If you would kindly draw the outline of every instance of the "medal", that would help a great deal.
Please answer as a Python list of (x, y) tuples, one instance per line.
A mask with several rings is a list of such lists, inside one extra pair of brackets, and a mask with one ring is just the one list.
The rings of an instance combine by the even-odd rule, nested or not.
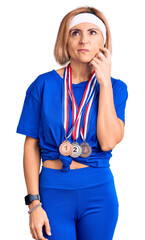
[(92, 148), (90, 146), (87, 142), (82, 142), (84, 143), (80, 143), (82, 144), (80, 145), (82, 149), (82, 154), (81, 152), (80, 157), (85, 158), (89, 157), (90, 156), (92, 152)]
[(72, 143), (73, 149), (73, 151), (71, 155), (69, 155), (73, 158), (75, 158), (79, 157), (82, 152), (82, 149), (80, 145), (76, 142), (76, 141)]
[(59, 147), (59, 151), (62, 155), (67, 156), (71, 154), (72, 154), (73, 150), (73, 147), (71, 143), (67, 140), (63, 141)]

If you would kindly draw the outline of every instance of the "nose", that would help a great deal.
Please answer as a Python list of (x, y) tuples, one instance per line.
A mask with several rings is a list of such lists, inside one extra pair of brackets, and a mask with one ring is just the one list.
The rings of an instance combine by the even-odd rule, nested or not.
[(87, 44), (89, 41), (87, 34), (83, 33), (81, 33), (80, 38), (80, 44)]

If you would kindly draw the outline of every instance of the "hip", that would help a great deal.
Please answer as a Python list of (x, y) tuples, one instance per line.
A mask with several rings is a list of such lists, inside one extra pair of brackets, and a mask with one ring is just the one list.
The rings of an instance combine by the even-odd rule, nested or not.
[(39, 186), (45, 188), (67, 189), (80, 189), (95, 186), (97, 186), (108, 183), (108, 181), (114, 181), (114, 178), (111, 170), (110, 167), (104, 167), (98, 168), (89, 166), (87, 167), (75, 169), (71, 169), (67, 172), (64, 172), (60, 169), (56, 169), (45, 167), (42, 164), (42, 168), (39, 177)]

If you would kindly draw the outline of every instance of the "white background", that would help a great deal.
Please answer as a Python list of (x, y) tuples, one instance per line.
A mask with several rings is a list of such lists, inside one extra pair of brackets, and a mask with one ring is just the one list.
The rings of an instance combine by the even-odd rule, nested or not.
[(112, 59), (112, 77), (121, 79), (128, 85), (128, 98), (126, 108), (126, 117), (125, 132), (123, 140), (113, 149), (113, 155), (110, 161), (111, 169), (114, 175), (116, 188), (120, 206), (119, 209), (119, 217), (114, 236), (114, 240), (145, 240), (145, 234), (144, 227), (145, 221), (145, 196), (144, 192), (145, 174), (145, 156), (144, 152), (145, 118), (144, 110), (145, 96), (145, 76), (144, 72), (145, 44), (144, 24), (145, 18), (143, 1), (129, 1), (102, 0), (98, 1), (90, 0), (56, 1), (40, 0), (31, 0), (19, 1), (14, 0), (12, 1), (4, 1), (0, 5), (0, 21), (1, 25), (0, 32), (0, 64), (1, 68), (0, 73), (0, 102), (1, 122), (0, 126), (1, 140), (1, 166), (0, 183), (1, 195), (0, 199), (1, 203), (1, 238), (6, 239), (25, 240), (32, 239), (29, 228), (29, 219), (28, 208), (24, 203), (24, 196), (27, 194), (23, 172), (23, 147), (25, 136), (20, 134), (16, 134), (16, 129), (22, 108), (26, 90), (32, 81), (40, 74), (51, 70), (61, 68), (56, 63), (53, 56), (53, 49), (59, 25), (64, 15), (73, 9), (82, 6), (94, 6), (104, 13), (109, 23), (112, 35), (112, 44), (113, 48)]

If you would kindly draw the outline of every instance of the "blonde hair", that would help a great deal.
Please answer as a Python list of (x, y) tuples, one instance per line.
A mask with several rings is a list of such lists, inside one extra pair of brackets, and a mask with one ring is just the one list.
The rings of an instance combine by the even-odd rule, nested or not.
[(69, 31), (69, 27), (71, 19), (76, 15), (80, 13), (92, 13), (94, 14), (102, 20), (106, 27), (106, 42), (104, 46), (108, 49), (109, 49), (112, 54), (112, 47), (111, 34), (109, 26), (107, 21), (105, 17), (102, 12), (101, 13), (98, 9), (90, 7), (79, 7), (81, 8), (76, 8), (76, 9), (69, 12), (62, 20), (60, 24), (56, 40), (54, 50), (54, 55), (56, 62), (57, 62), (61, 65), (64, 65), (70, 61), (68, 60), (70, 60), (68, 51), (67, 46)]

